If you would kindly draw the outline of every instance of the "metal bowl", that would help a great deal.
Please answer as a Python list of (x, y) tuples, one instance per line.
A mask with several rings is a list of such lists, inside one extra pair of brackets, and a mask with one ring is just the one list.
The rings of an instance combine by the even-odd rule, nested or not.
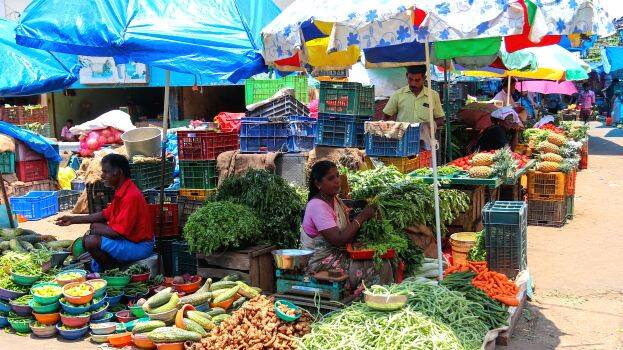
[(393, 311), (403, 308), (407, 301), (407, 296), (405, 295), (394, 294), (386, 295), (373, 295), (366, 291), (364, 294), (364, 300), (367, 306), (375, 310), (382, 311)]
[(311, 257), (315, 253), (311, 250), (299, 249), (281, 249), (272, 251), (273, 256), (275, 261), (276, 267), (280, 269), (291, 270), (295, 270), (300, 269), (306, 267)]

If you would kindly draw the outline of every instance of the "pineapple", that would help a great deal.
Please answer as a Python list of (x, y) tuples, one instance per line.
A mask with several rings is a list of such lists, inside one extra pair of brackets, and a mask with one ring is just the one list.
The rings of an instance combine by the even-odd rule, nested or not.
[(547, 141), (559, 147), (563, 145), (567, 142), (566, 138), (562, 135), (555, 133), (551, 132), (547, 137)]
[(544, 173), (555, 172), (559, 171), (560, 165), (559, 163), (555, 162), (547, 161), (543, 161), (538, 164), (536, 170)]
[(540, 156), (540, 158), (542, 161), (546, 161), (559, 163), (562, 162), (563, 158), (563, 157), (557, 154), (553, 153), (545, 153)]
[(474, 167), (470, 168), (468, 172), (470, 177), (477, 178), (487, 178), (491, 176), (493, 172), (493, 168), (486, 166), (472, 166)]
[(546, 141), (542, 141), (538, 146), (538, 150), (542, 153), (552, 153), (559, 154), (560, 150), (560, 148), (556, 145)]
[(473, 166), (488, 166), (492, 164), (493, 164), (494, 160), (493, 161), (494, 154), (488, 153), (477, 153), (471, 158), (470, 163)]

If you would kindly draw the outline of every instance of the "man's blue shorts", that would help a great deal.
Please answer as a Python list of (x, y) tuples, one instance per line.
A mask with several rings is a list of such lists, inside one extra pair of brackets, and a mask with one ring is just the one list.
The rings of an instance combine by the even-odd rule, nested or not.
[[(152, 255), (154, 246), (154, 241), (147, 241), (136, 243), (123, 238), (117, 239), (113, 239), (106, 237), (101, 237), (101, 249), (109, 254), (114, 259), (123, 263), (129, 263), (141, 260), (147, 258)], [(94, 259), (92, 262), (92, 268), (94, 272), (99, 272), (99, 266)]]

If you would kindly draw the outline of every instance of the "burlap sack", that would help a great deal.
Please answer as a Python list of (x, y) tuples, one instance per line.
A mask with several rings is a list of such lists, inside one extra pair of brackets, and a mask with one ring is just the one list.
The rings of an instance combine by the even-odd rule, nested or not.
[(7, 152), (15, 152), (15, 140), (12, 138), (3, 134), (0, 134), (0, 153)]
[(219, 173), (219, 184), (229, 176), (243, 173), (250, 169), (265, 170), (273, 172), (276, 170), (275, 161), (278, 153), (254, 154), (248, 154), (240, 153), (240, 151), (228, 151), (220, 154), (217, 158), (217, 165)]

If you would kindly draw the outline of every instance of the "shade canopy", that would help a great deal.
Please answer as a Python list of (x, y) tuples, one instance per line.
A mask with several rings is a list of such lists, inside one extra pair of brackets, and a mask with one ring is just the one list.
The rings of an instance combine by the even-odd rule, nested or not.
[(181, 73), (199, 74), (221, 80), (228, 79), (233, 82), (264, 71), (265, 67), (260, 52), (261, 45), (260, 30), (279, 14), (280, 10), (271, 0), (189, 0), (181, 1), (159, 0), (74, 0), (69, 3), (65, 0), (34, 0), (25, 11), (16, 30), (16, 40), (20, 45), (52, 51), (91, 56), (114, 57), (120, 63), (134, 61)]
[(623, 47), (606, 47), (602, 48), (601, 54), (603, 66), (603, 69), (606, 74), (613, 74), (617, 73), (623, 69)]
[(69, 55), (55, 54), (42, 50), (33, 49), (20, 46), (15, 43), (14, 34), (16, 23), (0, 18), (0, 97), (35, 95), (63, 89), (68, 87), (77, 80), (80, 67), (76, 56)]
[(529, 81), (524, 81), (516, 82), (515, 87), (518, 91), (525, 92), (532, 92), (546, 94), (557, 94), (572, 95), (578, 92), (577, 88), (573, 82), (567, 81), (560, 82), (539, 80), (533, 80)]

